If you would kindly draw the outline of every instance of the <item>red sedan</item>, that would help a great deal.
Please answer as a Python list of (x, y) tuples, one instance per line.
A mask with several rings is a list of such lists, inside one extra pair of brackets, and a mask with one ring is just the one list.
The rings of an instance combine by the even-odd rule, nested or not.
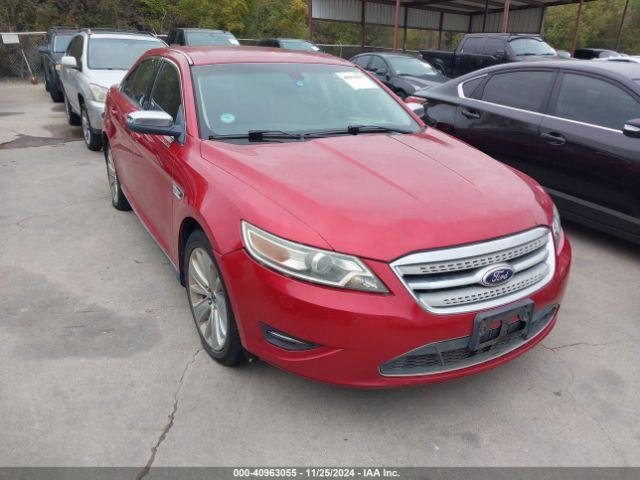
[(552, 202), (538, 183), (445, 134), (425, 126), (412, 111), (375, 79), (348, 62), (328, 55), (260, 48), (188, 47), (151, 50), (142, 56), (119, 86), (109, 89), (104, 122), (105, 158), (114, 207), (123, 211), (132, 207), (174, 266), (186, 290), (195, 323), (206, 352), (223, 365), (235, 365), (250, 355), (305, 377), (343, 385), (377, 387), (427, 383), (477, 373), (513, 359), (540, 342), (554, 326), (568, 276), (571, 252)]

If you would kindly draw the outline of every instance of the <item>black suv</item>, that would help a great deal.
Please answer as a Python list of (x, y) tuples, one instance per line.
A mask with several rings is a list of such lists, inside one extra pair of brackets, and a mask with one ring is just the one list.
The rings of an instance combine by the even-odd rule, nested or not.
[(551, 61), (528, 64), (521, 63), (496, 66), (469, 74), (447, 83), (413, 94), (425, 100), (425, 122), (454, 135), (491, 156), (524, 172), (539, 181), (553, 197), (561, 213), (567, 218), (640, 243), (640, 64), (621, 62)]
[(228, 31), (197, 28), (177, 28), (171, 30), (168, 35), (166, 40), (167, 44), (172, 45), (201, 46), (237, 46), (241, 44), (232, 33)]
[(62, 102), (64, 98), (59, 75), (60, 67), (60, 61), (71, 39), (80, 30), (76, 28), (66, 27), (53, 27), (47, 33), (45, 39), (45, 44), (38, 49), (41, 56), (42, 69), (44, 73), (45, 83), (45, 89), (50, 93), (51, 99), (55, 102)]

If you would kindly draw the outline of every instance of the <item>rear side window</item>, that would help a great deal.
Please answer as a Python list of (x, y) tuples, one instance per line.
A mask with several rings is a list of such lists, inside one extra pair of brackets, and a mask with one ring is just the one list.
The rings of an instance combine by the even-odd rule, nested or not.
[(520, 72), (503, 73), (494, 75), (490, 78), (485, 86), (482, 100), (501, 105), (536, 112), (540, 112), (548, 90), (549, 85), (553, 77), (553, 72), (539, 72), (524, 71)]
[(640, 103), (622, 89), (604, 80), (576, 74), (564, 74), (555, 107), (551, 114), (558, 117), (614, 129), (621, 130), (626, 121), (635, 118), (640, 118)]
[(496, 56), (498, 52), (506, 52), (506, 47), (505, 42), (499, 39), (493, 39), (489, 38), (482, 51), (483, 54), (492, 56)]
[(483, 46), (485, 42), (486, 38), (482, 37), (470, 37), (465, 40), (462, 46), (461, 53), (466, 54), (478, 54), (482, 52)]
[(147, 98), (148, 93), (150, 89), (155, 76), (157, 61), (154, 59), (149, 59), (142, 62), (133, 70), (123, 82), (121, 88), (122, 92), (130, 98), (133, 102), (139, 106), (142, 106)]
[(181, 104), (181, 86), (179, 73), (174, 65), (164, 62), (163, 66), (157, 76), (150, 99), (148, 107), (149, 110), (159, 110), (168, 113), (176, 121)]
[(377, 56), (373, 56), (371, 63), (369, 67), (369, 70), (379, 73), (383, 73), (388, 71), (388, 69), (385, 61), (381, 58)]

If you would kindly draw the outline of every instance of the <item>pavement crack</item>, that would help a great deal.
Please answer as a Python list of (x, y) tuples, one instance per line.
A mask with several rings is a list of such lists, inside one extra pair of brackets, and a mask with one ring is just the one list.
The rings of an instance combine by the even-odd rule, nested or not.
[(592, 347), (596, 347), (612, 345), (623, 343), (639, 343), (640, 340), (634, 339), (625, 339), (608, 342), (598, 343), (578, 342), (569, 344), (561, 345), (554, 347), (549, 347), (545, 345), (540, 345), (544, 348), (553, 352), (561, 349), (581, 346)]
[(67, 203), (61, 206), (42, 212), (36, 213), (13, 222), (4, 224), (0, 224), (0, 227), (5, 226), (10, 226), (14, 225), (19, 227), (23, 230), (28, 227), (22, 223), (35, 218), (51, 214), (68, 208), (74, 206), (87, 203), (91, 203), (103, 200), (110, 197), (110, 195), (104, 195), (99, 197)]
[(183, 386), (184, 381), (189, 370), (195, 362), (198, 354), (203, 350), (199, 349), (195, 351), (192, 357), (185, 366), (174, 393), (174, 400), (171, 412), (168, 416), (168, 420), (161, 432), (155, 444), (151, 448), (151, 454), (144, 468), (136, 475), (135, 479), (140, 480), (147, 476), (155, 460), (156, 455), (159, 448), (166, 438), (173, 425), (178, 410), (179, 396)]

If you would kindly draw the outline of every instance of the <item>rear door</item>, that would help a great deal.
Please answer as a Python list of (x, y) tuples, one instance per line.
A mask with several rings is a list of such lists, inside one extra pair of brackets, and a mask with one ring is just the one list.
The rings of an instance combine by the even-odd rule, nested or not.
[[(164, 250), (168, 252), (171, 238), (173, 233), (172, 221), (173, 217), (172, 213), (173, 201), (182, 199), (184, 187), (173, 183), (173, 168), (183, 148), (181, 141), (169, 136), (142, 134), (135, 145), (140, 179), (144, 177), (144, 187), (139, 190), (138, 200), (145, 214), (148, 227), (152, 232)], [(170, 61), (163, 60), (160, 67), (149, 97), (145, 105), (146, 110), (163, 111), (171, 115), (175, 123), (183, 126), (184, 120), (182, 101), (182, 90), (180, 74), (177, 66)]]
[(538, 129), (543, 117), (542, 113), (549, 95), (555, 74), (552, 70), (521, 69), (500, 72), (486, 77), (483, 84), (477, 86), (471, 85), (473, 98), (463, 98), (456, 112), (455, 131), (458, 137), (493, 157), (529, 174), (535, 178), (539, 178), (540, 171), (544, 169), (545, 159), (540, 157), (540, 146), (538, 142)]
[(460, 49), (456, 52), (454, 60), (454, 76), (461, 76), (465, 74), (476, 70), (482, 67), (482, 52), (487, 39), (486, 37), (468, 37), (464, 39)]
[(543, 185), (550, 189), (563, 213), (581, 220), (586, 216), (590, 220), (614, 229), (632, 229), (640, 236), (640, 140), (624, 136), (621, 129), (627, 120), (640, 117), (640, 97), (615, 80), (578, 72), (564, 72), (558, 80), (550, 103), (548, 115), (541, 124), (539, 143), (543, 149), (543, 154), (549, 163), (549, 168), (542, 180)]

